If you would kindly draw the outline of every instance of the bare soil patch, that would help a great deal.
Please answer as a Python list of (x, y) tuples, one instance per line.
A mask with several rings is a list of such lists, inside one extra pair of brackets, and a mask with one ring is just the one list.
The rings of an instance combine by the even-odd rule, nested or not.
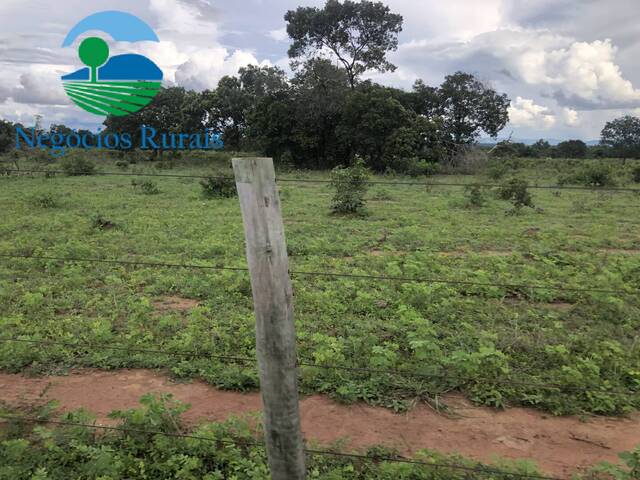
[(172, 312), (187, 312), (199, 305), (199, 301), (176, 296), (167, 296), (153, 302), (154, 308), (159, 313)]
[[(419, 405), (408, 413), (400, 415), (385, 409), (359, 404), (346, 406), (322, 396), (305, 397), (301, 403), (303, 429), (306, 439), (326, 444), (345, 438), (354, 450), (376, 445), (395, 447), (408, 456), (425, 447), (447, 453), (456, 453), (490, 463), (495, 456), (514, 459), (526, 458), (535, 460), (545, 473), (566, 476), (601, 461), (618, 462), (617, 452), (633, 450), (640, 442), (640, 414), (636, 413), (627, 418), (594, 417), (585, 421), (576, 417), (554, 417), (535, 410), (516, 408), (500, 411), (474, 406), (459, 395), (449, 395), (444, 400), (456, 414), (445, 416), (424, 405)], [(106, 416), (111, 410), (137, 407), (139, 398), (146, 393), (171, 393), (178, 399), (193, 406), (184, 416), (189, 425), (204, 421), (222, 421), (232, 416), (248, 415), (260, 411), (261, 405), (259, 393), (246, 394), (221, 391), (198, 381), (187, 384), (174, 383), (161, 373), (145, 370), (126, 370), (111, 372), (92, 370), (79, 370), (62, 377), (28, 378), (20, 375), (0, 374), (0, 400), (14, 405), (51, 399), (59, 400), (62, 412), (83, 407), (95, 413), (100, 422), (108, 422)]]

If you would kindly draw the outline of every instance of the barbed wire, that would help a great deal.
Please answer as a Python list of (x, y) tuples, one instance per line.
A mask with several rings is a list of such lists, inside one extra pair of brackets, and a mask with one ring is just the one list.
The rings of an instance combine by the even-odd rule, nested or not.
[[(564, 478), (542, 475), (512, 472), (487, 466), (469, 466), (452, 463), (434, 462), (429, 462), (396, 456), (378, 455), (370, 455), (305, 448), (304, 452), (310, 455), (330, 456), (357, 459), (375, 462), (402, 463), (436, 469), (447, 469), (471, 472), (487, 475), (501, 475), (539, 480), (566, 480)], [(242, 439), (235, 441), (185, 433), (140, 429), (129, 427), (100, 425), (77, 422), (61, 421), (16, 415), (0, 414), (0, 418), (13, 422), (17, 422), (86, 428), (127, 433), (135, 433), (149, 435), (158, 435), (173, 438), (189, 439), (213, 442), (224, 445), (232, 446), (247, 445), (260, 448), (265, 448), (266, 444), (254, 440)]]
[[(550, 290), (568, 292), (599, 293), (622, 295), (639, 295), (640, 291), (577, 287), (567, 287), (554, 285), (515, 284), (505, 283), (456, 280), (428, 277), (413, 277), (358, 274), (312, 271), (299, 271), (293, 270), (288, 273), (293, 276), (303, 276), (333, 278), (347, 278), (357, 280), (372, 280), (411, 283), (422, 283), (464, 286), (490, 287), (521, 290), (525, 289), (538, 290)], [(20, 254), (0, 254), (0, 258), (57, 261), (75, 263), (98, 263), (114, 265), (168, 268), (198, 269), (243, 272), (249, 272), (247, 267), (235, 267), (159, 262), (128, 260), (70, 257), (42, 256)]]
[[(475, 186), (487, 188), (500, 188), (502, 185), (494, 183), (481, 183), (473, 182), (469, 183), (459, 182), (428, 182), (406, 181), (393, 181), (373, 180), (362, 182), (371, 185), (403, 186), (438, 187), (466, 187)], [(558, 185), (534, 185), (527, 185), (531, 189), (562, 190), (569, 190), (597, 192), (640, 193), (640, 188), (592, 186)], [(96, 172), (92, 175), (101, 176), (132, 176), (178, 178), (193, 179), (208, 179), (210, 178), (222, 180), (235, 181), (235, 177), (230, 176), (212, 175), (199, 175), (177, 174), (121, 172)], [(330, 180), (298, 178), (284, 178), (276, 178), (276, 183), (280, 182), (289, 183), (328, 184), (334, 183)], [(68, 173), (62, 170), (4, 169), (3, 172), (20, 173), (43, 173), (45, 174), (64, 175)]]
[[(606, 389), (598, 389), (563, 385), (556, 383), (539, 383), (520, 381), (506, 378), (498, 379), (482, 379), (458, 376), (445, 372), (434, 374), (428, 374), (395, 369), (376, 369), (312, 363), (307, 358), (301, 358), (296, 362), (296, 367), (305, 367), (329, 370), (336, 370), (379, 375), (387, 375), (399, 377), (409, 377), (432, 380), (447, 380), (462, 383), (481, 383), (482, 380), (493, 385), (535, 388), (541, 390), (558, 390), (569, 393), (574, 392), (600, 393), (610, 395), (630, 396), (639, 393), (630, 390)], [(201, 358), (221, 360), (231, 363), (253, 364), (257, 363), (257, 358), (222, 355), (200, 352), (184, 352), (169, 350), (119, 346), (100, 344), (61, 342), (63, 341), (38, 340), (15, 338), (0, 338), (0, 343), (22, 343), (34, 345), (57, 346), (85, 350), (104, 350), (123, 351), (129, 353), (143, 353), (191, 358)]]

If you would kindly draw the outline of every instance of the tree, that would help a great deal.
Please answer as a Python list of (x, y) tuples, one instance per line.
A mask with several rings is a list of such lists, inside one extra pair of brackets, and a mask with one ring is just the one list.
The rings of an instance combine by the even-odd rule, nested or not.
[(385, 158), (389, 158), (385, 147), (392, 134), (401, 127), (411, 126), (412, 112), (404, 108), (401, 103), (392, 96), (388, 89), (375, 85), (366, 84), (351, 92), (344, 107), (341, 123), (337, 127), (338, 138), (349, 148), (350, 157), (357, 154), (365, 159), (368, 166), (377, 171), (382, 171), (386, 168)]
[(586, 158), (588, 149), (587, 145), (581, 140), (570, 140), (559, 143), (556, 147), (556, 156), (560, 158)]
[(243, 145), (248, 118), (260, 99), (287, 89), (288, 85), (285, 74), (281, 69), (274, 67), (259, 67), (250, 65), (240, 69), (237, 77), (226, 76), (221, 79), (216, 90), (203, 92), (202, 96), (205, 113), (205, 122), (206, 126), (222, 133), (225, 144), (230, 149), (240, 149)]
[(394, 14), (383, 3), (364, 0), (357, 2), (346, 0), (342, 3), (337, 0), (327, 0), (323, 9), (312, 7), (299, 7), (296, 11), (291, 10), (286, 13), (287, 31), (293, 42), (288, 53), (290, 58), (298, 58), (311, 54), (320, 54), (327, 50), (335, 55), (347, 72), (351, 89), (355, 88), (358, 77), (368, 70), (376, 70), (382, 72), (393, 71), (397, 68), (385, 58), (387, 52), (396, 50), (398, 45), (398, 35), (402, 30), (403, 19), (401, 15)]
[(628, 115), (606, 123), (601, 133), (601, 144), (612, 148), (614, 155), (625, 158), (640, 158), (640, 120), (639, 118)]
[[(486, 86), (472, 75), (467, 73), (458, 72), (446, 77), (444, 82), (438, 90), (439, 104), (435, 110), (443, 117), (445, 129), (449, 134), (453, 143), (456, 147), (473, 143), (482, 132), (493, 138), (504, 128), (509, 119), (508, 112), (510, 101), (506, 94), (499, 94), (494, 90)], [(428, 115), (433, 112), (420, 111), (419, 113)]]
[(539, 158), (547, 157), (551, 156), (552, 148), (549, 142), (543, 139), (540, 139), (534, 143), (531, 147), (532, 156)]
[(3, 154), (7, 152), (12, 148), (15, 143), (15, 127), (10, 121), (0, 120), (0, 154)]

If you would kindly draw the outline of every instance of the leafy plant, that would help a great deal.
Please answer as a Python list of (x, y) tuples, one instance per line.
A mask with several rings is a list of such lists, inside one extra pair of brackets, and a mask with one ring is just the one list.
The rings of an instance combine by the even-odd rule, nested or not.
[(203, 197), (208, 199), (219, 198), (230, 198), (238, 195), (234, 179), (230, 177), (220, 176), (210, 176), (200, 182)]
[(632, 170), (632, 176), (633, 182), (638, 183), (640, 183), (640, 165), (636, 165)]
[(36, 206), (40, 208), (44, 208), (48, 209), (51, 208), (55, 208), (58, 206), (58, 202), (56, 198), (53, 194), (49, 193), (37, 195), (31, 198), (31, 203)]
[(612, 167), (602, 162), (596, 162), (584, 165), (576, 171), (562, 176), (558, 180), (559, 185), (576, 184), (592, 187), (597, 187), (614, 186), (617, 184)]
[(132, 180), (132, 186), (140, 190), (143, 194), (148, 195), (155, 195), (161, 193), (156, 183), (151, 181), (145, 180), (147, 181), (142, 181)]
[(332, 209), (334, 213), (349, 214), (360, 214), (364, 213), (365, 203), (365, 196), (369, 186), (370, 171), (365, 167), (364, 161), (359, 156), (351, 167), (336, 167), (331, 172), (331, 186), (335, 191), (332, 201)]
[(102, 230), (109, 230), (115, 228), (117, 225), (110, 220), (99, 213), (97, 213), (91, 216), (90, 223), (92, 228)]
[(498, 192), (500, 199), (509, 201), (513, 204), (515, 212), (519, 211), (524, 207), (529, 207), (534, 208), (533, 200), (531, 195), (528, 190), (528, 184), (525, 179), (513, 178), (502, 184)]
[(63, 171), (69, 176), (81, 176), (94, 175), (96, 172), (96, 166), (94, 162), (82, 154), (74, 153), (70, 154), (67, 154), (61, 161), (60, 165)]
[(477, 184), (473, 184), (465, 187), (464, 193), (467, 202), (467, 206), (472, 207), (478, 208), (484, 206), (486, 203), (486, 199), (484, 193), (483, 187)]

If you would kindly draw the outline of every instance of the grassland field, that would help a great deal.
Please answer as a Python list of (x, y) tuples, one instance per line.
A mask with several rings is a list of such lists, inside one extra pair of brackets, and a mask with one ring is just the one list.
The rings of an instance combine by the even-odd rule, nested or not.
[[(420, 277), (520, 285), (503, 287), (293, 275), (299, 356), (311, 364), (353, 367), (353, 371), (301, 366), (300, 385), (303, 393), (325, 393), (346, 402), (363, 401), (402, 411), (418, 400), (434, 403), (442, 393), (458, 389), (478, 403), (499, 407), (520, 404), (559, 413), (620, 414), (640, 408), (640, 194), (594, 190), (530, 189), (536, 208), (525, 208), (517, 215), (508, 214), (511, 204), (498, 198), (492, 188), (484, 189), (485, 206), (470, 207), (463, 188), (442, 186), (373, 185), (367, 195), (367, 216), (339, 216), (331, 213), (331, 188), (325, 183), (279, 182), (291, 270), (386, 276)], [(111, 369), (134, 367), (166, 369), (178, 378), (199, 378), (223, 389), (248, 390), (259, 388), (256, 366), (220, 360), (76, 347), (77, 343), (231, 356), (255, 356), (251, 287), (247, 272), (47, 260), (0, 258), (0, 337), (69, 343), (49, 346), (0, 341), (0, 370), (38, 374), (61, 373), (78, 366)], [(15, 173), (0, 178), (0, 254), (112, 259), (165, 263), (246, 267), (242, 222), (237, 198), (203, 199), (198, 179), (95, 175), (74, 177)], [(206, 162), (179, 161), (169, 170), (159, 170), (152, 162), (118, 168), (113, 160), (98, 160), (99, 171), (196, 175), (230, 172), (226, 157)], [(580, 166), (580, 161), (515, 161), (504, 177), (518, 176), (533, 185), (554, 185), (561, 173)], [(481, 174), (430, 176), (429, 183), (501, 183)], [(625, 294), (527, 288), (523, 284), (618, 290)], [(286, 171), (278, 173), (281, 178), (328, 179), (327, 172)], [(189, 309), (160, 308), (168, 297), (195, 300)], [(133, 179), (153, 181), (160, 192), (149, 196), (131, 185)], [(614, 160), (620, 186), (635, 187), (627, 175), (630, 166)], [(408, 374), (368, 373), (358, 369), (400, 370)], [(377, 176), (376, 181), (407, 181), (405, 177)]]

